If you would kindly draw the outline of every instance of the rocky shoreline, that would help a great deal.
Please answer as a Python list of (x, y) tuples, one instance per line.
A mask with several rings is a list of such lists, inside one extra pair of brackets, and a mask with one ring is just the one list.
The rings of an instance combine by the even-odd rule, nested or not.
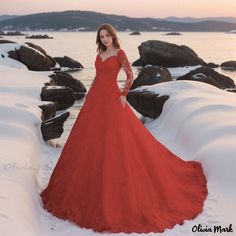
[(50, 103), (39, 106), (42, 110), (42, 114), (41, 119), (42, 119), (41, 128), (42, 134), (45, 141), (52, 139), (59, 138), (63, 132), (63, 125), (67, 118), (68, 118), (70, 114), (67, 110), (59, 115), (56, 115), (56, 111), (65, 110), (70, 107), (74, 104), (75, 100), (80, 99), (84, 97), (87, 91), (85, 86), (78, 80), (74, 78), (69, 74), (64, 71), (70, 71), (79, 70), (84, 67), (78, 62), (69, 57), (58, 58), (54, 58), (48, 55), (42, 48), (37, 45), (30, 43), (26, 43), (23, 45), (19, 45), (12, 41), (4, 40), (0, 40), (0, 44), (15, 44), (20, 47), (15, 47), (15, 50), (8, 51), (8, 57), (12, 59), (16, 60), (24, 64), (29, 70), (36, 71), (52, 71), (52, 74), (49, 76), (49, 80), (42, 89), (40, 97), (42, 101), (49, 101)]
[[(142, 115), (151, 118), (157, 118), (161, 113), (165, 102), (168, 98), (168, 96), (160, 96), (157, 94), (153, 94), (146, 90), (135, 90), (137, 88), (141, 86), (157, 84), (174, 80), (178, 81), (183, 80), (191, 80), (206, 83), (229, 92), (236, 92), (236, 86), (233, 80), (229, 77), (223, 75), (215, 71), (214, 69), (220, 66), (212, 62), (208, 63), (198, 56), (192, 49), (185, 45), (179, 45), (157, 40), (149, 40), (141, 43), (138, 48), (140, 56), (140, 58), (131, 64), (134, 66), (140, 66), (142, 69), (133, 83), (130, 90), (134, 90), (128, 93), (127, 99), (131, 106)], [(167, 67), (182, 67), (184, 66), (199, 66), (197, 69), (193, 70), (186, 74), (177, 78), (173, 79)], [(228, 61), (230, 62), (225, 62), (220, 65), (221, 69), (236, 70), (236, 61)]]
[[(144, 42), (138, 47), (140, 58), (131, 65), (136, 66), (140, 66), (141, 70), (132, 85), (127, 97), (129, 104), (138, 112), (145, 117), (156, 118), (161, 114), (163, 107), (169, 96), (152, 93), (147, 90), (140, 90), (136, 88), (146, 85), (154, 85), (159, 83), (163, 83), (171, 81), (190, 80), (209, 84), (223, 90), (230, 92), (236, 92), (236, 87), (234, 81), (229, 77), (223, 75), (212, 69), (220, 66), (213, 63), (207, 63), (202, 59), (190, 48), (184, 45), (181, 46), (157, 40), (149, 40)], [(16, 44), (15, 50), (8, 51), (8, 57), (24, 64), (29, 70), (38, 71), (51, 71), (50, 80), (44, 84), (40, 95), (42, 101), (48, 101), (48, 103), (38, 106), (42, 109), (41, 124), (41, 130), (44, 141), (58, 138), (62, 135), (64, 122), (69, 118), (70, 112), (66, 110), (74, 104), (75, 100), (79, 100), (85, 97), (87, 90), (83, 83), (66, 72), (84, 69), (83, 65), (79, 62), (67, 56), (54, 58), (47, 54), (45, 50), (39, 46), (28, 42), (24, 44), (20, 45), (12, 41), (1, 39), (0, 44)], [(199, 66), (199, 67), (182, 76), (173, 79), (167, 67), (181, 67), (183, 66)], [(224, 69), (236, 70), (236, 61), (225, 62), (220, 65)], [(57, 116), (56, 111), (64, 111)]]

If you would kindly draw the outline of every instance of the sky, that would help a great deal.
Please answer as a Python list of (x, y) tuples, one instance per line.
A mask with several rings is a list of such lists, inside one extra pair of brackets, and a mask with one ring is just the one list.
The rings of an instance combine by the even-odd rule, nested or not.
[(73, 10), (85, 10), (118, 15), (125, 15), (131, 17), (146, 17), (161, 18), (170, 16), (185, 17), (200, 17), (229, 16), (236, 17), (236, 0), (164, 0), (100, 0), (39, 0), (0, 0), (0, 15), (6, 14), (23, 15), (41, 12), (43, 12)]

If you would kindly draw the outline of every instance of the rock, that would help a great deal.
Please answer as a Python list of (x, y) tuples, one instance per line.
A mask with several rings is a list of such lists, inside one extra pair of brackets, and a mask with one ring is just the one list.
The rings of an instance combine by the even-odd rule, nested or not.
[(44, 86), (42, 89), (41, 96), (41, 100), (44, 101), (51, 101), (56, 102), (56, 110), (60, 110), (69, 108), (70, 107), (74, 104), (75, 98), (75, 97), (71, 88), (63, 86)]
[(5, 35), (10, 36), (16, 36), (27, 35), (25, 34), (24, 34), (19, 31), (13, 31), (11, 32), (10, 30), (9, 32), (5, 33)]
[(49, 37), (49, 36), (45, 34), (46, 35), (35, 35), (27, 36), (24, 38), (37, 39), (53, 39), (53, 37)]
[(46, 51), (41, 47), (30, 42), (26, 42), (26, 43), (28, 46), (41, 52), (42, 54), (47, 55)]
[(0, 39), (0, 44), (12, 43), (16, 44), (17, 43), (9, 40), (3, 40), (5, 39), (1, 40)]
[(211, 63), (207, 63), (206, 66), (206, 67), (213, 68), (218, 68), (219, 66), (219, 64), (217, 64), (210, 62)]
[(40, 71), (47, 71), (54, 67), (56, 65), (56, 61), (53, 58), (46, 54), (45, 50), (44, 50), (40, 47), (31, 43), (27, 43), (28, 47), (22, 46), (18, 49), (16, 49), (13, 51), (9, 51), (8, 53), (10, 58), (17, 60), (26, 65), (29, 70)]
[(161, 113), (165, 102), (169, 97), (170, 96), (159, 96), (159, 94), (156, 94), (151, 92), (147, 90), (144, 90), (140, 91), (132, 91), (128, 93), (127, 98), (128, 101), (133, 108), (141, 114), (146, 117), (154, 118), (154, 119), (158, 117)]
[(133, 31), (135, 32), (132, 32), (128, 35), (141, 35), (139, 31)]
[(195, 69), (184, 75), (177, 78), (177, 80), (190, 80), (204, 82), (212, 85), (217, 87), (221, 89), (231, 88), (235, 88), (235, 84), (233, 80), (229, 77), (223, 75), (217, 72), (210, 68), (206, 67), (200, 67), (196, 69)]
[(84, 86), (82, 82), (73, 77), (69, 74), (64, 72), (53, 72), (55, 73), (49, 76), (51, 78), (50, 83), (52, 85), (56, 85), (69, 87), (72, 89), (76, 99), (80, 99), (84, 97), (87, 91), (86, 87)]
[(66, 121), (70, 114), (69, 112), (65, 112), (65, 113), (58, 115), (41, 123), (41, 130), (44, 141), (61, 137), (61, 136), (63, 132), (63, 125), (65, 121)]
[[(156, 118), (161, 114), (165, 101), (170, 97), (168, 96), (160, 96), (156, 94), (144, 89), (145, 90), (130, 91), (127, 96), (127, 100), (133, 108), (145, 117)], [(151, 85), (168, 81), (172, 81), (172, 78), (170, 73), (169, 70), (163, 67), (155, 66), (148, 66), (144, 68), (143, 68), (138, 75), (138, 76), (134, 81), (130, 89), (132, 89), (131, 90), (144, 85)]]
[(141, 59), (138, 59), (132, 63), (132, 66), (142, 66), (140, 67), (145, 66), (142, 62)]
[(170, 32), (168, 33), (164, 34), (166, 35), (183, 35), (181, 33), (177, 32)]
[(206, 65), (206, 63), (190, 48), (184, 45), (180, 46), (170, 43), (162, 41), (156, 40), (149, 40), (142, 43), (141, 44), (138, 48), (140, 56), (139, 60), (134, 62), (132, 66), (139, 66), (154, 65), (168, 67), (178, 67), (189, 66), (202, 65)]
[(74, 69), (79, 69), (84, 68), (80, 63), (71, 58), (67, 56), (63, 56), (65, 57), (54, 57), (54, 61), (55, 59), (59, 64), (62, 67), (68, 67)]
[(227, 89), (224, 89), (229, 92), (232, 92), (236, 93), (236, 88), (231, 88)]
[(151, 85), (159, 83), (168, 81), (172, 81), (172, 78), (170, 73), (169, 70), (164, 67), (156, 66), (148, 66), (144, 68), (143, 68), (134, 81), (130, 89), (134, 89), (140, 86), (147, 85)]
[[(191, 76), (190, 80), (202, 82), (207, 83), (216, 87), (220, 88), (219, 84), (210, 76), (208, 76), (202, 73), (198, 73), (196, 74), (192, 76)], [(182, 79), (178, 79), (176, 80), (180, 80)]]
[(230, 60), (232, 61), (229, 61), (225, 62), (220, 65), (222, 69), (227, 70), (236, 70), (236, 61)]
[(41, 105), (39, 106), (42, 110), (42, 113), (41, 120), (44, 121), (51, 118), (55, 116), (56, 112), (57, 105), (55, 104), (57, 103), (51, 102), (50, 103)]

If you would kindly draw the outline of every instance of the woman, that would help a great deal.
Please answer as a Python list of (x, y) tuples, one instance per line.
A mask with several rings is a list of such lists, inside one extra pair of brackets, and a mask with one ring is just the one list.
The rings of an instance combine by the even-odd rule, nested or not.
[[(50, 179), (49, 184), (41, 194), (43, 204), (46, 209), (59, 218), (69, 220), (76, 223), (80, 226), (101, 232), (105, 231), (112, 232), (138, 233), (161, 232), (178, 224), (182, 224), (184, 220), (194, 219), (202, 210), (204, 201), (207, 195), (206, 180), (200, 163), (193, 161), (183, 161), (155, 139), (133, 112), (126, 101), (126, 96), (133, 80), (132, 70), (125, 52), (119, 45), (115, 29), (110, 24), (102, 24), (98, 30), (97, 35), (98, 54), (95, 61), (96, 75), (85, 102), (74, 124)], [(122, 67), (126, 73), (127, 79), (124, 88), (120, 91), (117, 82), (118, 73)]]

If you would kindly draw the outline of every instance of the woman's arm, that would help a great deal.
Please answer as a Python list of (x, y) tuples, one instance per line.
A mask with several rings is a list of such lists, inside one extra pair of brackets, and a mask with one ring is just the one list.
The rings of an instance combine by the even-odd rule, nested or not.
[(134, 77), (133, 79), (133, 74), (132, 69), (130, 65), (129, 61), (124, 50), (121, 49), (118, 53), (118, 58), (122, 67), (126, 74), (126, 76), (127, 76), (125, 85), (121, 93), (121, 95), (122, 95), (126, 97), (128, 93), (130, 87), (131, 87)]

